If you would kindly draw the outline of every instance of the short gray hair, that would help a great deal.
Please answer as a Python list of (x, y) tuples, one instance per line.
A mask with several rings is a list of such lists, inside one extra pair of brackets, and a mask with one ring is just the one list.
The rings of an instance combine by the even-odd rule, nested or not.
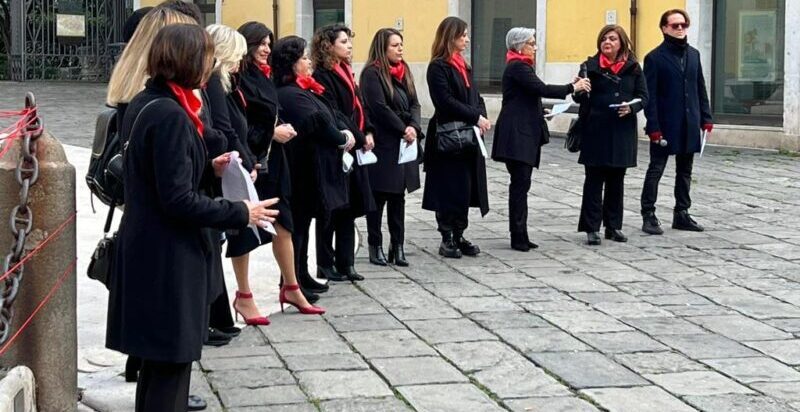
[(518, 52), (524, 45), (524, 44), (535, 36), (535, 28), (514, 27), (507, 32), (506, 39), (506, 45), (507, 49), (513, 49)]

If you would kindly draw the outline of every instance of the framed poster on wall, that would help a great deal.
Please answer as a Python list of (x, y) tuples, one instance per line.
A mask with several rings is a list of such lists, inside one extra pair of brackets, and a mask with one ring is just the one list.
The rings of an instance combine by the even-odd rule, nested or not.
[(747, 10), (739, 12), (738, 66), (737, 77), (739, 81), (770, 82), (775, 81), (776, 71), (776, 11), (759, 11)]

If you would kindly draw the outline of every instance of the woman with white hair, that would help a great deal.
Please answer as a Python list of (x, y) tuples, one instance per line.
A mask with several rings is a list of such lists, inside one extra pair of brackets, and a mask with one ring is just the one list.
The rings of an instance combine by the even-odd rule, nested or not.
[(563, 99), (568, 95), (576, 91), (590, 91), (589, 80), (576, 78), (573, 83), (564, 85), (548, 85), (541, 81), (534, 71), (536, 48), (535, 29), (518, 27), (510, 29), (506, 37), (507, 54), (506, 59), (507, 65), (502, 78), (503, 101), (501, 111), (497, 121), (492, 152), (492, 160), (505, 163), (511, 178), (509, 188), (509, 226), (512, 249), (526, 251), (539, 246), (531, 242), (527, 230), (527, 195), (531, 185), (532, 168), (539, 168), (541, 146), (549, 141), (549, 133), (543, 116), (542, 97)]

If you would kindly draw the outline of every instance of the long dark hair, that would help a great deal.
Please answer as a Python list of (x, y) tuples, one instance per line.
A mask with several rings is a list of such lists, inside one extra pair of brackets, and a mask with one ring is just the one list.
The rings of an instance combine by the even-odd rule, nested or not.
[(431, 60), (441, 59), (448, 60), (455, 50), (454, 41), (465, 33), (468, 26), (466, 22), (458, 17), (451, 16), (446, 18), (441, 22), (436, 31), (431, 53)]
[(273, 51), (271, 55), (273, 73), (273, 77), (276, 87), (291, 83), (295, 80), (294, 65), (305, 53), (307, 42), (302, 38), (294, 35), (281, 38), (274, 44)]
[[(400, 37), (402, 42), (403, 36), (398, 30), (391, 28), (382, 28), (375, 33), (369, 51), (369, 55), (364, 67), (375, 66), (380, 73), (380, 77), (387, 87), (392, 98), (395, 90), (392, 86), (392, 78), (389, 69), (391, 63), (387, 57), (386, 52), (389, 46), (391, 36), (396, 35)], [(412, 96), (416, 94), (413, 77), (409, 67), (405, 61), (402, 60), (398, 63), (405, 66), (404, 84), (408, 92)], [(362, 69), (362, 84), (364, 71)]]
[(250, 21), (240, 26), (237, 31), (244, 36), (247, 43), (247, 54), (243, 61), (243, 65), (251, 64), (255, 64), (253, 56), (265, 38), (269, 38), (271, 46), (275, 43), (273, 32), (268, 27), (262, 23), (254, 21)]
[(346, 33), (348, 37), (353, 38), (355, 34), (350, 28), (343, 24), (338, 23), (327, 25), (320, 28), (315, 32), (311, 42), (311, 59), (315, 68), (319, 68), (332, 69), (336, 62), (336, 57), (332, 54), (331, 50), (340, 32)]
[(601, 53), (601, 45), (605, 36), (611, 32), (615, 32), (618, 36), (620, 40), (620, 49), (616, 57), (616, 60), (627, 59), (635, 60), (636, 58), (631, 46), (631, 42), (624, 28), (618, 25), (606, 25), (601, 30), (598, 35), (596, 46), (597, 46), (598, 53)]

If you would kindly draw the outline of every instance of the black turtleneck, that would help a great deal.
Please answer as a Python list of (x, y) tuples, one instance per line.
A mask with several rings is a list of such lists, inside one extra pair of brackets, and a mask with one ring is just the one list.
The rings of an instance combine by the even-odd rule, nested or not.
[(678, 48), (685, 49), (688, 45), (688, 36), (681, 39), (682, 38), (676, 38), (665, 33), (663, 34), (664, 38), (664, 41), (668, 44), (674, 46)]

